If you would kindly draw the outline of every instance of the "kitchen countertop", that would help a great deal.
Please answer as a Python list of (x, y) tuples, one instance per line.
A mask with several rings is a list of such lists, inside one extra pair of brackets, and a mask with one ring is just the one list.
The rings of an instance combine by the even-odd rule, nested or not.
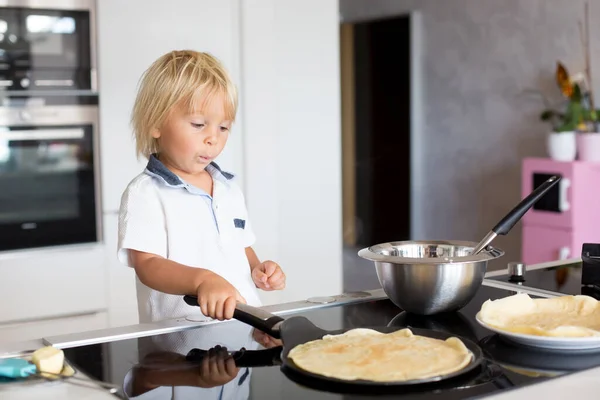
[(600, 381), (598, 377), (600, 373), (600, 367), (598, 367), (549, 380), (542, 383), (504, 392), (485, 397), (486, 400), (521, 400), (542, 399), (546, 400), (551, 399), (597, 399), (600, 391)]
[[(145, 324), (74, 334), (0, 345), (0, 357), (18, 356), (48, 344), (63, 348), (141, 337), (196, 328), (200, 326), (224, 323), (216, 321), (189, 321), (184, 318)], [(580, 399), (595, 398), (600, 390), (600, 381), (596, 380), (600, 372), (600, 367), (574, 373), (515, 389), (506, 390), (484, 397), (491, 400), (500, 399), (529, 399), (536, 396), (547, 398), (561, 398), (572, 397)], [(105, 391), (96, 390), (64, 383), (53, 383), (37, 386), (25, 387), (16, 387), (10, 390), (0, 390), (0, 399), (40, 398), (89, 399), (116, 399)], [(283, 315), (308, 310), (337, 306), (341, 304), (352, 304), (379, 299), (386, 299), (382, 289), (336, 296), (332, 296), (335, 301), (326, 304), (322, 303), (332, 301), (332, 298), (321, 298), (304, 301), (263, 307), (273, 314)], [(484, 285), (490, 287), (516, 289), (515, 285), (496, 280), (486, 279)], [(541, 291), (519, 285), (518, 290), (530, 294), (543, 293), (545, 297), (558, 294), (547, 291)], [(553, 267), (561, 263), (554, 263), (549, 267)], [(496, 271), (491, 275), (497, 277)]]
[(0, 358), (11, 356), (15, 356), (32, 352), (41, 347), (45, 345), (43, 339), (35, 339), (21, 342), (5, 343), (0, 343)]

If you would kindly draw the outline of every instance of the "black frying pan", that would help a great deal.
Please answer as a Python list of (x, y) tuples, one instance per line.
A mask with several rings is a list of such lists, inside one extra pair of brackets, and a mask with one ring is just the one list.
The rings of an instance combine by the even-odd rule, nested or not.
[[(294, 347), (310, 341), (320, 339), (326, 335), (338, 335), (355, 328), (350, 328), (333, 331), (327, 331), (317, 327), (304, 317), (298, 316), (285, 319), (254, 307), (238, 303), (234, 313), (234, 318), (282, 341), (283, 349), (281, 356), (282, 369), (287, 376), (293, 378), (307, 379), (313, 383), (359, 387), (367, 387), (371, 389), (390, 387), (403, 387), (426, 384), (430, 384), (454, 378), (472, 371), (478, 368), (484, 359), (482, 351), (478, 345), (466, 338), (459, 337), (474, 356), (472, 362), (462, 370), (446, 375), (417, 380), (390, 382), (378, 382), (362, 380), (348, 381), (332, 378), (308, 372), (297, 366), (287, 355)], [(437, 339), (444, 340), (457, 335), (430, 330), (411, 328), (414, 334)], [(403, 329), (403, 327), (368, 327), (383, 333), (388, 333)], [(198, 306), (197, 296), (184, 296), (184, 301), (190, 306)]]
[[(425, 393), (433, 391), (464, 390), (487, 384), (491, 382), (497, 386), (495, 382), (502, 373), (495, 364), (483, 363), (481, 367), (469, 372), (464, 373), (457, 377), (425, 385), (372, 387), (367, 385), (362, 386), (350, 385), (333, 385), (329, 382), (311, 379), (310, 377), (299, 374), (295, 374), (288, 368), (281, 368), (284, 375), (296, 383), (314, 390), (343, 394), (393, 395), (394, 400), (403, 397), (398, 395), (406, 395), (411, 396), (416, 393)], [(221, 352), (218, 356), (225, 357), (231, 357), (234, 361), (237, 368), (248, 368), (282, 366), (281, 356), (283, 351), (283, 345), (262, 350), (241, 350)], [(186, 359), (191, 365), (202, 364), (203, 359), (210, 356), (210, 350), (194, 348), (187, 353)], [(240, 383), (248, 377), (245, 371), (240, 379)]]

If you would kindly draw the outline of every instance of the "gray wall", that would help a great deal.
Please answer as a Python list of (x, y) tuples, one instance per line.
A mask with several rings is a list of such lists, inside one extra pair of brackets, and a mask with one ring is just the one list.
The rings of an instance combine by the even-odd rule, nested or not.
[[(417, 184), (420, 206), (416, 238), (479, 240), (499, 219), (520, 200), (521, 160), (529, 156), (545, 156), (545, 137), (548, 127), (538, 120), (542, 102), (523, 93), (527, 89), (538, 88), (555, 100), (559, 93), (553, 79), (556, 61), (561, 60), (571, 69), (579, 68), (584, 63), (577, 24), (578, 19), (583, 19), (584, 1), (577, 0), (340, 0), (340, 10), (343, 22), (355, 22), (419, 11), (422, 23), (422, 47), (423, 58), (422, 81), (423, 126), (420, 155), (422, 178)], [(520, 258), (521, 223), (508, 236), (498, 238), (495, 244), (506, 251), (507, 255), (492, 266), (497, 268)], [(592, 62), (596, 85), (600, 80), (600, 41), (592, 41)], [(600, 33), (596, 25), (600, 22), (600, 3), (592, 0), (590, 20), (592, 39)]]

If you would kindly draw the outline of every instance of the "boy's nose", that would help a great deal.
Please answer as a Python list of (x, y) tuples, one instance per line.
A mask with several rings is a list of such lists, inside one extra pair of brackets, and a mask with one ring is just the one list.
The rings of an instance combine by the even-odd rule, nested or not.
[(214, 145), (217, 143), (218, 139), (218, 135), (214, 132), (211, 131), (211, 134), (206, 137), (205, 139), (205, 143), (208, 145)]

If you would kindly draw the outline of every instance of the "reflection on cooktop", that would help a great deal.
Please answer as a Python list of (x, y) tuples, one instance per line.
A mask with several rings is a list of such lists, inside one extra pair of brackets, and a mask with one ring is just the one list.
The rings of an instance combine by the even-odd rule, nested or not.
[(248, 326), (240, 325), (233, 328), (224, 324), (209, 327), (205, 330), (192, 330), (138, 339), (138, 361), (125, 376), (123, 382), (124, 394), (129, 398), (146, 398), (150, 392), (153, 398), (170, 398), (170, 396), (186, 398), (248, 398), (251, 370), (251, 365), (244, 365), (241, 355), (244, 350), (255, 351), (259, 348), (259, 341), (269, 346), (276, 347), (274, 340)]

